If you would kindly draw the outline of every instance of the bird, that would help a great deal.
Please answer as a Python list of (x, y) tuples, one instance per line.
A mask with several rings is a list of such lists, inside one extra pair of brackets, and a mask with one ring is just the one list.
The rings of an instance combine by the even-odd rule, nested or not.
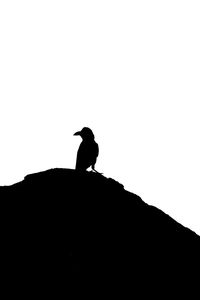
[(83, 129), (74, 133), (74, 136), (79, 136), (83, 139), (82, 140), (77, 153), (76, 164), (75, 170), (86, 170), (91, 166), (93, 171), (97, 173), (102, 174), (95, 170), (95, 166), (97, 158), (99, 154), (99, 147), (95, 140), (95, 137), (91, 129), (87, 127), (83, 127)]

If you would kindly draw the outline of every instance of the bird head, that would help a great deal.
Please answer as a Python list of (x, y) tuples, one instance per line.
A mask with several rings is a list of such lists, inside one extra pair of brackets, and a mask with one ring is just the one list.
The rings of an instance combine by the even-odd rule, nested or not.
[(73, 134), (76, 136), (78, 135), (82, 137), (83, 141), (85, 139), (94, 139), (94, 135), (91, 129), (87, 127), (84, 127), (82, 130), (75, 133)]

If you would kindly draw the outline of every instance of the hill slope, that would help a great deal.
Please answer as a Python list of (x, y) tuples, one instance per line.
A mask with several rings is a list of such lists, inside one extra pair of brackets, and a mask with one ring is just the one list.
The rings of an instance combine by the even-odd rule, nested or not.
[[(1, 211), (3, 226), (1, 241), (3, 253), (1, 262), (4, 278), (10, 280), (17, 280), (17, 285), (28, 281), (37, 284), (46, 282), (51, 283), (56, 281), (60, 284), (66, 280), (66, 276), (82, 276), (99, 280), (103, 278), (111, 278), (117, 282), (126, 279), (147, 282), (151, 281), (166, 280), (169, 286), (176, 282), (177, 278), (188, 279), (199, 267), (200, 237), (190, 230), (182, 226), (160, 210), (143, 202), (140, 197), (125, 190), (122, 185), (114, 180), (92, 172), (80, 173), (74, 170), (66, 169), (53, 169), (39, 173), (26, 176), (23, 181), (9, 187), (0, 187)], [(170, 272), (170, 276), (166, 275)]]

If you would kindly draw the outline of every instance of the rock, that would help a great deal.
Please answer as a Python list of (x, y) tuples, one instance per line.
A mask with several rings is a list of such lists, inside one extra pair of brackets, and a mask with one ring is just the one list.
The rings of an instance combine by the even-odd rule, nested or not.
[(19, 288), (23, 286), (39, 288), (41, 284), (44, 290), (56, 285), (64, 286), (69, 278), (81, 278), (100, 285), (102, 290), (107, 288), (105, 282), (110, 282), (110, 290), (113, 282), (118, 285), (126, 282), (126, 289), (131, 291), (133, 282), (135, 287), (141, 283), (148, 284), (167, 282), (169, 290), (179, 278), (181, 285), (192, 277), (196, 278), (195, 271), (199, 271), (200, 237), (177, 222), (160, 210), (147, 204), (138, 196), (125, 190), (123, 185), (114, 180), (92, 172), (79, 172), (68, 169), (52, 169), (43, 172), (29, 175), (21, 182), (8, 187), (0, 187), (1, 211), (3, 224), (1, 242), (2, 253), (1, 258), (1, 271), (4, 275), (5, 283), (14, 284)]

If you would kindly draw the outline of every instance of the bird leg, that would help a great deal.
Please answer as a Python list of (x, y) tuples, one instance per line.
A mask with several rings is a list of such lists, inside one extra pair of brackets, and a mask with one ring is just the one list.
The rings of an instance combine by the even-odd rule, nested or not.
[(101, 173), (96, 170), (95, 169), (94, 165), (92, 165), (92, 170), (96, 173), (102, 175), (104, 173)]

